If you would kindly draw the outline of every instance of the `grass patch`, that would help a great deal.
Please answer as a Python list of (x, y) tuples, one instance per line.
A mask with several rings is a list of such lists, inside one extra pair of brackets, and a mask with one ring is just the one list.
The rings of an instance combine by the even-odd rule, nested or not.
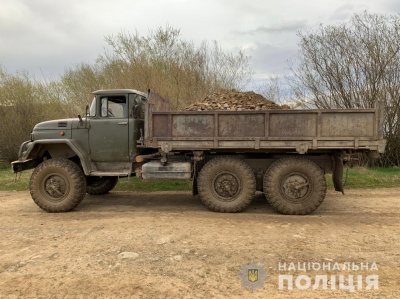
[[(121, 178), (118, 183), (114, 190), (117, 191), (138, 191), (142, 192), (163, 191), (173, 190), (176, 191), (190, 191), (192, 182), (190, 181), (144, 181), (136, 177), (132, 177), (130, 178)], [(25, 171), (16, 175), (12, 173), (11, 168), (0, 168), (0, 191), (24, 191), (29, 190), (29, 180), (33, 170)]]
[(17, 175), (13, 173), (12, 174), (11, 167), (7, 168), (0, 168), (0, 191), (20, 191), (29, 190), (29, 180), (32, 173), (32, 170), (25, 171), (17, 174)]
[(114, 190), (117, 191), (139, 191), (143, 192), (160, 191), (167, 191), (171, 190), (176, 191), (187, 191), (191, 190), (192, 181), (175, 181), (163, 180), (159, 181), (155, 180), (142, 180), (136, 177), (132, 177), (130, 178), (121, 178), (118, 183)]
[[(360, 167), (347, 168), (345, 167), (343, 176), (345, 184), (345, 188), (351, 189), (374, 188), (387, 188), (400, 187), (400, 167), (394, 167), (388, 168), (374, 167), (370, 168)], [(327, 175), (328, 188), (333, 188), (332, 180), (331, 175)]]
[(0, 160), (0, 169), (2, 169), (6, 168), (10, 169), (10, 163), (6, 161), (2, 160)]
[[(344, 170), (345, 188), (349, 189), (372, 188), (387, 188), (400, 187), (400, 167), (386, 168), (375, 167), (371, 168), (355, 167)], [(176, 191), (191, 191), (191, 181), (144, 181), (136, 177), (129, 178), (121, 178), (114, 190), (117, 191), (138, 191), (142, 192), (163, 191), (167, 191), (171, 190)], [(12, 173), (10, 168), (3, 169), (0, 169), (0, 191), (21, 191), (28, 190), (29, 186), (29, 179), (33, 170), (26, 171), (16, 175)], [(331, 175), (326, 175), (328, 189), (333, 189)]]

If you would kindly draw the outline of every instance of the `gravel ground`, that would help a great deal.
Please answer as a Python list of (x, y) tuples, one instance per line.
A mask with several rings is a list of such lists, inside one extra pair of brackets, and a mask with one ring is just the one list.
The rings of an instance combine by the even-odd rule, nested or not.
[[(400, 188), (393, 189), (349, 190), (345, 196), (329, 190), (326, 200), (314, 214), (306, 216), (286, 216), (275, 213), (261, 195), (257, 195), (253, 203), (245, 212), (237, 214), (221, 214), (208, 211), (197, 197), (193, 198), (188, 192), (130, 193), (126, 192), (115, 192), (102, 196), (88, 196), (76, 211), (62, 214), (50, 214), (42, 211), (34, 204), (28, 192), (0, 192), (0, 298), (399, 298), (400, 232)], [(256, 282), (262, 285), (253, 291), (242, 287), (241, 273), (253, 260), (256, 264), (261, 279), (263, 270), (269, 277)], [(294, 282), (299, 275), (310, 277), (312, 285), (301, 291), (298, 286), (308, 286), (305, 278), (290, 290), (286, 286), (279, 290), (279, 278), (283, 275), (293, 275)], [(339, 288), (339, 282), (331, 283), (331, 275), (338, 277), (344, 274), (346, 286), (350, 275), (354, 275), (356, 289), (352, 292)], [(283, 269), (285, 266), (312, 263), (330, 265), (331, 269), (312, 269), (308, 271)], [(334, 265), (342, 266), (347, 262), (359, 265), (368, 263), (368, 269), (358, 270), (332, 269)], [(370, 275), (378, 275), (379, 289), (366, 290), (365, 278)], [(320, 284), (316, 290), (312, 288), (317, 275), (329, 277), (326, 291)], [(357, 276), (362, 276), (362, 290), (357, 289)], [(336, 289), (331, 289), (332, 283)]]

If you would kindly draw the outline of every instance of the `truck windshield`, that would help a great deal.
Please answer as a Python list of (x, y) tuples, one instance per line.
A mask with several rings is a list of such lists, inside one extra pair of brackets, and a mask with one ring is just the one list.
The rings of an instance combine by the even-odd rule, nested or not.
[(90, 106), (89, 113), (88, 117), (89, 116), (95, 116), (96, 114), (96, 98), (94, 97)]

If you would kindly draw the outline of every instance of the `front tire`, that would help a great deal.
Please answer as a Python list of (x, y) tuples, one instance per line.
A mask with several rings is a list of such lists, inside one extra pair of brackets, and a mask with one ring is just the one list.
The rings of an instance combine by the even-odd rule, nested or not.
[(256, 181), (254, 173), (248, 164), (242, 160), (236, 158), (226, 157), (218, 157), (207, 162), (200, 172), (198, 178), (198, 192), (203, 203), (212, 211), (229, 213), (236, 212), (240, 212), (246, 209), (254, 197), (256, 188)]
[(263, 185), (265, 197), (271, 206), (277, 211), (283, 214), (296, 215), (302, 215), (309, 214), (316, 210), (322, 203), (326, 194), (326, 183), (323, 171), (317, 164), (305, 158), (291, 157), (278, 160), (271, 165), (265, 173)]
[(38, 165), (32, 174), (30, 181), (30, 193), (35, 203), (42, 209), (48, 212), (54, 213), (71, 211), (84, 199), (86, 192), (86, 183), (84, 175), (78, 165), (68, 159), (54, 158), (45, 161)]
[(118, 182), (118, 177), (87, 177), (86, 182), (87, 180), (87, 187), (86, 192), (91, 195), (101, 195), (106, 194), (114, 188)]

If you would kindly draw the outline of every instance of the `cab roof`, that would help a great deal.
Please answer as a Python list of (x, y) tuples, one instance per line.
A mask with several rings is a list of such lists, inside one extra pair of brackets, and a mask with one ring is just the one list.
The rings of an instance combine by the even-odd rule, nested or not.
[(93, 94), (97, 95), (101, 94), (102, 95), (108, 95), (123, 94), (132, 93), (140, 95), (147, 98), (147, 94), (143, 93), (143, 92), (132, 89), (109, 89), (105, 90), (98, 90), (93, 92)]

